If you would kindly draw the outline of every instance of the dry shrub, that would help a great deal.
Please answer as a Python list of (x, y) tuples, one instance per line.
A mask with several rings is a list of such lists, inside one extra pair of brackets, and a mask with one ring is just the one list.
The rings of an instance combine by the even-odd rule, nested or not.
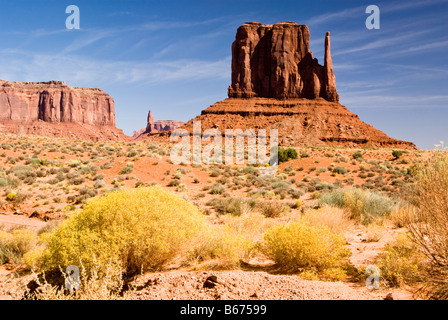
[(430, 266), (432, 277), (427, 279), (425, 287), (422, 291), (428, 298), (435, 299), (448, 299), (448, 152), (444, 151), (436, 150), (426, 165), (421, 168), (417, 176), (417, 181), (412, 200), (416, 208), (414, 220), (410, 222), (408, 226), (413, 240), (416, 244), (418, 248), (428, 259)]
[(256, 200), (250, 199), (238, 198), (231, 197), (225, 198), (215, 199), (211, 200), (208, 204), (215, 207), (217, 211), (222, 214), (231, 214), (235, 216), (240, 216), (253, 210), (256, 204)]
[[(85, 267), (81, 266), (79, 278), (79, 287), (75, 290), (69, 290), (64, 286), (55, 285), (46, 280), (45, 275), (34, 275), (35, 280), (38, 287), (33, 293), (28, 288), (24, 290), (24, 298), (30, 300), (121, 300), (126, 298), (126, 294), (121, 294), (124, 284), (123, 277), (124, 271), (118, 264), (110, 263), (103, 265), (95, 262), (88, 272)], [(70, 280), (66, 274), (61, 272), (61, 276), (65, 281)]]
[(386, 283), (389, 287), (398, 287), (404, 285), (412, 285), (423, 280), (426, 274), (425, 261), (425, 256), (418, 251), (416, 246), (409, 238), (406, 234), (402, 234), (393, 243), (386, 246), (377, 258), (377, 265), (381, 271), (380, 275), (380, 279)]
[(416, 207), (412, 205), (406, 204), (398, 206), (397, 206), (391, 211), (390, 218), (392, 222), (396, 227), (401, 228), (406, 226), (412, 221), (415, 219), (416, 209)]
[(349, 214), (346, 210), (335, 207), (325, 206), (315, 210), (310, 210), (305, 212), (301, 219), (311, 225), (316, 226), (327, 226), (331, 232), (339, 235), (343, 235), (349, 230), (353, 227), (353, 222), (350, 218)]
[(342, 237), (331, 232), (327, 226), (311, 226), (302, 221), (299, 221), (272, 227), (265, 232), (262, 248), (263, 253), (277, 264), (281, 269), (291, 272), (314, 272), (332, 280), (341, 280), (346, 276), (345, 269), (349, 264), (350, 251), (346, 246), (346, 240)]
[(263, 201), (260, 201), (257, 206), (259, 210), (265, 217), (269, 218), (273, 218), (281, 216), (284, 213), (290, 210), (290, 207), (282, 202), (283, 201), (275, 200), (267, 200)]
[(37, 233), (33, 231), (28, 229), (16, 229), (9, 232), (0, 230), (0, 264), (11, 262), (15, 264), (19, 264), (22, 263), (23, 257), (26, 253), (36, 248), (38, 242), (38, 238)]
[(349, 189), (345, 190), (339, 189), (338, 189), (322, 194), (319, 200), (319, 205), (323, 205), (325, 204), (342, 208), (345, 208), (349, 210), (352, 218), (366, 225), (376, 221), (390, 214), (392, 210), (397, 204), (397, 202), (380, 193), (368, 190), (358, 189)]

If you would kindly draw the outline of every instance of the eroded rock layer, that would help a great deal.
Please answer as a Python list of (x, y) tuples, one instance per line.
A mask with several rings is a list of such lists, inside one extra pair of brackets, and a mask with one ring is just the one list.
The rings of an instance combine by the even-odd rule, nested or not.
[(417, 149), (413, 143), (394, 139), (364, 122), (355, 114), (351, 112), (344, 106), (335, 102), (329, 102), (321, 98), (312, 100), (303, 98), (282, 100), (269, 98), (253, 98), (249, 99), (235, 98), (228, 98), (213, 105), (202, 111), (201, 115), (191, 120), (183, 127), (192, 133), (193, 121), (201, 121), (201, 130), (216, 128), (224, 135), (226, 129), (240, 129), (244, 131), (248, 129), (265, 129), (269, 137), (270, 129), (278, 129), (279, 145), (305, 146), (328, 145), (338, 145), (350, 147), (368, 146), (377, 147), (386, 147), (408, 149)]

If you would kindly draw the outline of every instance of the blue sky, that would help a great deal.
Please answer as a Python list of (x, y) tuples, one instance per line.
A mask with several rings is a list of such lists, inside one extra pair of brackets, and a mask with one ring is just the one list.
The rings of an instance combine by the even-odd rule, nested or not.
[[(16, 81), (35, 81), (64, 80), (69, 85), (101, 88), (115, 99), (117, 124), (127, 135), (146, 125), (147, 111), (151, 109), (156, 119), (189, 120), (213, 103), (226, 98), (230, 80), (231, 46), (238, 26), (245, 22), (254, 21), (270, 24), (281, 21), (292, 21), (309, 26), (311, 34), (311, 49), (322, 65), (323, 61), (325, 31), (331, 31), (332, 55), (337, 86), (341, 103), (363, 120), (395, 138), (415, 142), (420, 148), (431, 149), (442, 140), (448, 142), (448, 0), (382, 1), (264, 1), (260, 0), (218, 1), (166, 1), (112, 0), (64, 1), (60, 0), (6, 1), (0, 0), (0, 79)], [(380, 9), (380, 30), (369, 30), (365, 27), (366, 7), (375, 3)], [(80, 8), (80, 30), (67, 30), (65, 7), (74, 4)]]

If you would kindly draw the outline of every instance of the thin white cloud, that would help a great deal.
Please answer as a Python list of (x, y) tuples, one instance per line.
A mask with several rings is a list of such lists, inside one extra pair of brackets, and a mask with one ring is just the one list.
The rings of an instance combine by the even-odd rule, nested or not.
[(402, 10), (418, 8), (423, 6), (426, 7), (443, 3), (448, 3), (448, 0), (424, 0), (420, 1), (416, 1), (396, 2), (388, 3), (388, 4), (380, 7), (380, 10), (384, 13), (398, 11)]
[(360, 14), (364, 14), (365, 12), (365, 6), (358, 6), (360, 7), (356, 7), (334, 12), (330, 12), (312, 17), (311, 18), (306, 20), (305, 24), (311, 27), (313, 27), (323, 23), (325, 23), (343, 20), (353, 17)]
[(408, 40), (413, 38), (417, 38), (421, 36), (432, 32), (434, 30), (428, 29), (424, 30), (417, 32), (411, 32), (400, 34), (397, 36), (383, 37), (377, 40), (369, 42), (360, 46), (351, 48), (344, 50), (339, 50), (334, 53), (332, 51), (332, 56), (342, 55), (364, 51), (381, 48), (384, 47), (388, 47), (395, 46), (400, 43), (404, 43), (403, 40)]
[(443, 40), (441, 41), (437, 41), (429, 43), (427, 43), (422, 45), (416, 46), (411, 47), (404, 50), (401, 50), (395, 53), (408, 53), (420, 51), (428, 51), (433, 49), (442, 48), (448, 48), (448, 40)]
[(216, 61), (193, 60), (184, 59), (172, 61), (146, 62), (97, 60), (71, 55), (51, 55), (37, 54), (31, 55), (26, 52), (15, 50), (2, 50), (0, 54), (0, 65), (4, 66), (0, 70), (0, 78), (17, 81), (31, 81), (64, 80), (75, 86), (102, 86), (119, 83), (136, 83), (145, 85), (171, 81), (207, 79), (227, 79), (229, 75), (230, 56)]
[(404, 107), (409, 108), (425, 108), (429, 107), (434, 108), (448, 108), (448, 95), (418, 96), (407, 96), (387, 94), (372, 94), (372, 92), (357, 92), (355, 93), (348, 93), (341, 96), (341, 102), (353, 107), (386, 108), (400, 108)]

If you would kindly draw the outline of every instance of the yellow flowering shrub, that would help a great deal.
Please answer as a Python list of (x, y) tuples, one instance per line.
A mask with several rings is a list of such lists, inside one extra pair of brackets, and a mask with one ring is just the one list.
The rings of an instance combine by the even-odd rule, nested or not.
[[(293, 272), (315, 271), (317, 273), (327, 275), (337, 275), (337, 281), (342, 278), (341, 273), (343, 269), (348, 263), (348, 258), (350, 255), (350, 251), (346, 246), (346, 240), (342, 237), (331, 232), (327, 226), (311, 226), (302, 221), (272, 227), (265, 232), (264, 241), (263, 252), (277, 264), (281, 268), (288, 271)], [(333, 271), (331, 272), (332, 269), (338, 269)]]
[(44, 270), (63, 268), (69, 265), (80, 265), (80, 260), (87, 269), (92, 267), (95, 260), (101, 265), (106, 265), (111, 262), (120, 264), (128, 274), (134, 274), (141, 271), (160, 268), (177, 256), (183, 250), (188, 249), (189, 243), (205, 226), (205, 218), (194, 205), (159, 186), (146, 187), (148, 188), (126, 189), (112, 192), (103, 197), (93, 199), (86, 204), (84, 209), (75, 213), (68, 219), (60, 224), (49, 236), (47, 246), (42, 255), (42, 266)]

